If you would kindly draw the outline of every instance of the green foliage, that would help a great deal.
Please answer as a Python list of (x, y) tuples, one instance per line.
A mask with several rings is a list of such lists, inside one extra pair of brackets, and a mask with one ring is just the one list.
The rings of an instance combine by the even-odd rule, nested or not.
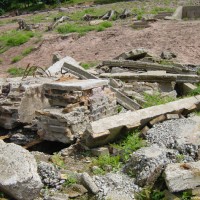
[(67, 174), (67, 181), (66, 179), (63, 185), (65, 187), (69, 186), (73, 184), (76, 184), (78, 181), (75, 175), (73, 174)]
[(33, 47), (30, 47), (26, 48), (26, 49), (22, 51), (22, 55), (25, 56), (26, 56), (31, 53), (34, 49)]
[(4, 198), (5, 197), (4, 193), (0, 191), (0, 198)]
[(54, 153), (52, 157), (51, 155), (51, 159), (52, 163), (61, 168), (66, 168), (66, 166), (63, 158), (60, 154)]
[(10, 48), (10, 47), (17, 46), (21, 45), (27, 42), (30, 38), (34, 37), (34, 33), (30, 31), (19, 31), (13, 30), (15, 31), (9, 31), (1, 35), (0, 36), (0, 53), (2, 53)]
[(93, 174), (96, 175), (104, 175), (105, 173), (105, 172), (102, 168), (98, 168), (94, 170), (93, 169)]
[(145, 103), (143, 104), (143, 108), (145, 108), (158, 105), (164, 104), (175, 100), (175, 98), (168, 96), (162, 97), (160, 93), (155, 93), (152, 95), (145, 93), (144, 92), (144, 97)]
[(165, 196), (163, 191), (157, 190), (152, 190), (148, 187), (144, 187), (146, 188), (143, 188), (140, 192), (135, 194), (135, 199), (138, 200), (160, 200), (164, 199)]
[(200, 94), (200, 85), (197, 85), (197, 88), (193, 90), (189, 93), (189, 96), (193, 96), (198, 95)]
[(190, 191), (186, 191), (182, 193), (181, 200), (190, 200), (192, 196), (192, 192)]
[(184, 159), (184, 155), (182, 154), (178, 154), (176, 157), (177, 162), (179, 162), (179, 163), (183, 161)]
[(13, 67), (7, 70), (7, 71), (10, 75), (15, 76), (22, 76), (24, 73), (25, 69), (21, 68)]
[(107, 170), (107, 166), (111, 166), (113, 170), (113, 171), (118, 170), (119, 170), (119, 169), (121, 166), (120, 160), (120, 156), (103, 155), (102, 155), (97, 158), (95, 160), (94, 158), (92, 164), (98, 166), (103, 170), (105, 171)]
[(22, 56), (15, 56), (12, 60), (12, 61), (10, 62), (15, 63), (21, 60), (22, 58)]
[(81, 63), (81, 65), (85, 70), (86, 68), (86, 70), (91, 68), (97, 65), (97, 62), (89, 62), (87, 63)]
[(146, 142), (142, 139), (139, 137), (139, 133), (140, 132), (136, 131), (132, 133), (127, 136), (121, 143), (117, 144), (113, 144), (112, 146), (117, 149), (120, 150), (121, 154), (123, 160), (126, 161), (129, 159), (130, 155), (131, 154), (135, 151), (146, 145)]
[(151, 11), (150, 13), (153, 14), (158, 14), (160, 12), (174, 12), (174, 9), (169, 7), (154, 7)]
[(99, 31), (106, 30), (104, 29), (112, 26), (112, 23), (110, 22), (102, 22), (101, 24), (94, 26), (86, 25), (76, 24), (78, 23), (74, 24), (68, 24), (60, 25), (57, 29), (58, 32), (62, 34), (73, 33), (71, 32), (76, 32), (82, 35), (86, 34), (88, 32), (93, 31), (97, 30), (95, 31)]

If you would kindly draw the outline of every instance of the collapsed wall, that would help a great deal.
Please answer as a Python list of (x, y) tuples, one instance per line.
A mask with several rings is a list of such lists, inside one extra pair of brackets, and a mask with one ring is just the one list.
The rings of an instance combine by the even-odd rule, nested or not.
[(92, 79), (88, 80), (76, 80), (65, 82), (56, 82), (44, 84), (44, 94), (46, 98), (48, 98), (51, 107), (47, 109), (41, 110), (36, 112), (40, 137), (46, 140), (63, 142), (64, 143), (72, 143), (76, 139), (81, 137), (90, 121), (95, 121), (99, 119), (117, 114), (116, 96), (108, 87), (108, 82), (104, 80), (97, 80)]

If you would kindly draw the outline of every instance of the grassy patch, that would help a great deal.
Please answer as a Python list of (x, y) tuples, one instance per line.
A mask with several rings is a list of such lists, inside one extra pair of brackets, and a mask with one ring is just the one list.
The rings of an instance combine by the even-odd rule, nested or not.
[(20, 56), (15, 56), (12, 60), (12, 61), (10, 62), (15, 63), (19, 61), (24, 57)]
[(197, 88), (193, 90), (189, 93), (189, 96), (193, 96), (198, 95), (200, 94), (200, 85), (197, 85)]
[(22, 51), (22, 55), (25, 56), (26, 56), (31, 53), (34, 49), (33, 47), (30, 47), (26, 48), (26, 49)]
[(149, 12), (152, 14), (158, 14), (160, 12), (174, 12), (175, 10), (175, 9), (168, 7), (155, 7)]
[(65, 163), (63, 158), (60, 154), (54, 153), (53, 157), (52, 155), (51, 158), (52, 163), (61, 168), (65, 168), (65, 166), (66, 168)]
[(23, 76), (25, 69), (21, 68), (13, 67), (7, 70), (7, 71), (10, 75), (15, 76)]
[(81, 65), (85, 70), (86, 68), (86, 70), (96, 66), (98, 63), (96, 62), (89, 62), (87, 63), (81, 63)]
[(30, 31), (19, 31), (13, 30), (15, 31), (9, 31), (1, 35), (0, 36), (0, 53), (2, 53), (7, 50), (11, 47), (18, 46), (23, 44), (29, 41), (30, 38), (34, 37), (34, 33)]
[(69, 185), (76, 184), (78, 182), (77, 177), (73, 174), (67, 174), (67, 179), (64, 183), (63, 186), (66, 187), (71, 186)]
[(139, 137), (139, 133), (140, 132), (136, 131), (130, 134), (118, 144), (111, 145), (113, 146), (113, 147), (117, 149), (121, 152), (121, 156), (124, 161), (127, 161), (132, 153), (137, 150), (141, 148), (142, 147), (146, 146), (146, 142), (142, 139)]
[(106, 29), (107, 28), (112, 26), (112, 23), (110, 22), (105, 21), (100, 24), (95, 26), (86, 25), (76, 24), (78, 23), (72, 24), (68, 24), (60, 25), (57, 29), (58, 32), (62, 34), (64, 34), (76, 32), (82, 35), (86, 34), (88, 32), (97, 30), (95, 31), (102, 31)]
[(120, 166), (121, 168), (120, 156), (103, 155), (102, 155), (97, 158), (93, 160), (92, 164), (97, 166), (101, 168), (103, 171), (107, 171), (107, 168), (110, 167), (111, 167), (113, 171), (115, 171), (119, 170)]
[(156, 93), (152, 95), (145, 93), (144, 92), (144, 97), (145, 103), (143, 104), (143, 108), (145, 108), (158, 105), (164, 104), (175, 100), (175, 98), (167, 96), (163, 97), (162, 97), (160, 93)]

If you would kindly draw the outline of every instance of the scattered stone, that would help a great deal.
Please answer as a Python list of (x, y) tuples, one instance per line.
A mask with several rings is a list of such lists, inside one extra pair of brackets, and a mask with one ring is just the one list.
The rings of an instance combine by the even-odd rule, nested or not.
[(153, 185), (162, 172), (164, 167), (169, 161), (166, 155), (166, 150), (162, 149), (155, 145), (156, 146), (144, 147), (142, 148), (133, 153), (131, 157), (125, 167), (125, 171), (130, 174), (134, 174), (136, 178), (136, 184), (137, 184), (142, 187), (147, 186), (145, 185), (151, 186)]
[(103, 20), (93, 20), (88, 23), (92, 26), (94, 26), (100, 24), (105, 21)]
[(197, 162), (183, 163), (168, 164), (166, 168), (164, 173), (165, 175), (165, 179), (168, 189), (172, 192), (177, 192), (189, 189), (193, 189), (200, 185), (200, 175), (199, 177), (200, 171), (200, 161)]
[(81, 181), (84, 186), (90, 191), (94, 194), (97, 194), (99, 190), (99, 189), (88, 173), (84, 172), (81, 177)]
[(32, 151), (31, 153), (35, 158), (37, 162), (41, 162), (42, 161), (47, 163), (49, 160), (51, 156), (46, 154), (42, 152), (36, 151)]
[(86, 192), (87, 194), (87, 189), (83, 186), (78, 184), (74, 184), (72, 185), (65, 190), (65, 191), (68, 195), (70, 198), (74, 198), (84, 195)]
[(161, 54), (161, 58), (164, 59), (169, 60), (173, 58), (176, 58), (176, 55), (174, 53), (167, 51), (163, 51)]
[(167, 114), (166, 116), (167, 120), (175, 119), (179, 119), (180, 118), (178, 114)]
[(56, 193), (50, 196), (45, 197), (44, 200), (68, 200), (69, 196), (66, 194), (60, 193)]
[(54, 53), (53, 54), (52, 63), (54, 64), (55, 63), (62, 59), (62, 56), (58, 53), (60, 52), (56, 52)]
[(98, 156), (109, 155), (109, 149), (106, 147), (98, 147), (100, 148), (95, 148), (91, 149), (91, 153), (95, 156)]
[(30, 200), (34, 199), (38, 196), (40, 191), (43, 186), (43, 185), (37, 172), (37, 165), (33, 155), (31, 155), (28, 151), (17, 145), (13, 144), (7, 144), (0, 140), (0, 189), (10, 196), (18, 200), (25, 200), (30, 199)]
[(53, 164), (44, 162), (40, 162), (38, 165), (38, 172), (41, 178), (44, 185), (49, 187), (52, 188), (60, 189), (62, 184), (64, 183), (64, 180), (61, 179), (61, 176), (59, 171), (55, 168)]

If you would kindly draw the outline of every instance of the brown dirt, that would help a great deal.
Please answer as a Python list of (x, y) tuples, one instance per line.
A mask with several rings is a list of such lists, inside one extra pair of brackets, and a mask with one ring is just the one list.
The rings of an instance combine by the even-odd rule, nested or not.
[(33, 42), (33, 40), (21, 46), (12, 48), (0, 56), (3, 60), (3, 62), (0, 66), (1, 70), (0, 73), (4, 72), (9, 68), (15, 66), (24, 67), (29, 63), (43, 67), (47, 67), (51, 65), (52, 59), (52, 54), (57, 51), (64, 57), (65, 55), (71, 56), (80, 62), (95, 61), (101, 61), (107, 59), (111, 59), (123, 52), (138, 48), (143, 48), (147, 49), (152, 53), (159, 56), (163, 50), (167, 50), (171, 51), (177, 55), (177, 62), (184, 63), (199, 64), (200, 62), (200, 21), (159, 21), (152, 24), (150, 28), (135, 30), (127, 25), (117, 25), (102, 32), (91, 32), (80, 38), (74, 39), (71, 37), (64, 40), (54, 34), (53, 37), (50, 33), (44, 37), (49, 39), (44, 41), (38, 49), (15, 64), (10, 64), (13, 57), (20, 55), (23, 49), (27, 48), (29, 46), (37, 46)]

